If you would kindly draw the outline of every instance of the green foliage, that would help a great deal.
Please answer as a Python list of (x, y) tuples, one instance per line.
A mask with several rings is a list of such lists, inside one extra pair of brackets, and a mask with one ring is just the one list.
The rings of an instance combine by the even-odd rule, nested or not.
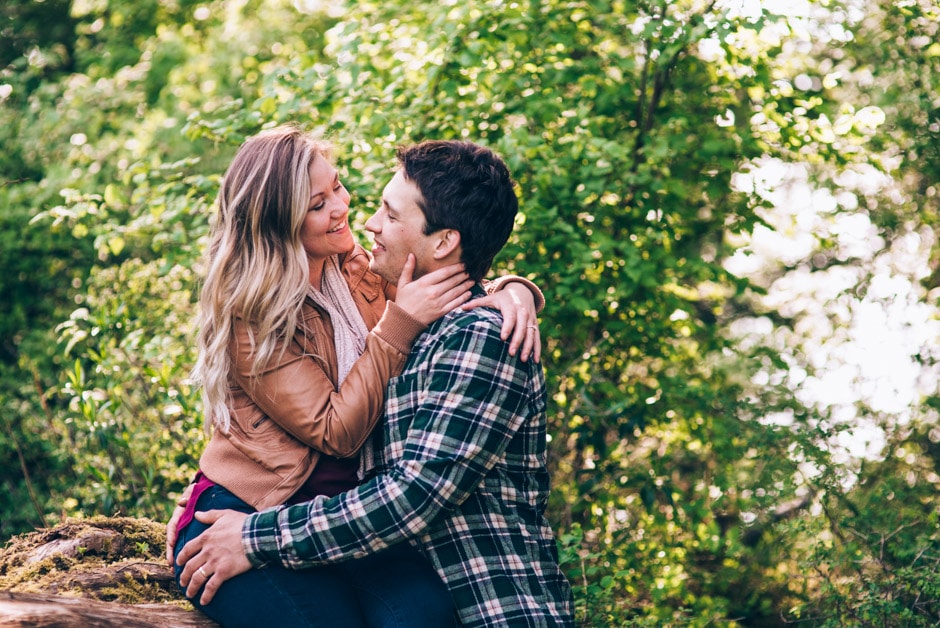
[[(165, 516), (171, 495), (191, 476), (201, 445), (201, 418), (187, 379), (192, 364), (190, 319), (197, 281), (195, 271), (218, 177), (232, 148), (188, 139), (180, 132), (188, 112), (216, 101), (246, 96), (275, 49), (288, 55), (307, 50), (305, 40), (324, 23), (320, 15), (301, 20), (290, 5), (245, 7), (245, 15), (232, 15), (220, 4), (109, 2), (76, 4), (57, 30), (30, 31), (29, 20), (40, 10), (56, 11), (57, 4), (12, 3), (4, 15), (13, 22), (25, 54), (0, 70), (0, 182), (5, 211), (0, 221), (0, 288), (9, 297), (0, 308), (0, 397), (13, 437), (0, 437), (9, 500), (4, 500), (3, 531), (8, 534), (41, 524), (52, 514), (135, 512)], [(253, 32), (239, 26), (242, 19), (286, 27), (263, 30), (268, 40), (225, 37), (225, 28)], [(18, 464), (17, 444), (26, 464)]]
[(928, 434), (906, 433), (889, 439), (883, 460), (866, 463), (859, 473), (859, 484), (849, 493), (829, 489), (821, 503), (823, 516), (816, 520), (800, 522), (792, 534), (812, 539), (807, 547), (804, 571), (799, 576), (807, 593), (803, 601), (790, 609), (788, 615), (794, 619), (814, 618), (822, 626), (881, 626), (886, 625), (933, 626), (940, 612), (940, 523), (936, 506), (938, 484), (936, 446)]
[[(927, 625), (938, 616), (936, 395), (911, 413), (909, 428), (861, 404), (854, 412), (888, 429), (885, 456), (856, 465), (836, 458), (830, 445), (847, 428), (832, 409), (806, 401), (800, 385), (821, 369), (799, 348), (781, 346), (778, 333), (799, 328), (800, 317), (761, 299), (776, 277), (744, 279), (726, 270), (749, 233), (768, 228), (769, 199), (734, 182), (770, 157), (802, 163), (821, 187), (863, 164), (894, 168), (904, 193), (871, 193), (860, 201), (888, 241), (937, 222), (936, 77), (940, 75), (935, 8), (927, 1), (869, 6), (853, 37), (826, 40), (808, 53), (805, 20), (781, 15), (739, 16), (712, 3), (555, 0), (520, 3), (355, 2), (336, 16), (327, 2), (306, 13), (287, 2), (76, 4), (62, 31), (37, 29), (27, 3), (15, 3), (3, 19), (23, 27), (0, 74), (1, 188), (8, 211), (0, 221), (0, 289), (10, 297), (0, 311), (0, 403), (8, 422), (1, 434), (4, 533), (14, 533), (54, 515), (124, 512), (161, 519), (193, 472), (202, 447), (200, 403), (189, 380), (201, 255), (219, 177), (237, 144), (266, 125), (292, 120), (331, 137), (359, 228), (378, 205), (396, 145), (428, 138), (473, 138), (507, 157), (522, 201), (517, 230), (495, 266), (536, 280), (550, 298), (541, 325), (551, 402), (552, 517), (584, 625), (774, 625), (786, 620), (822, 625)], [(805, 266), (852, 265), (862, 278), (853, 289), (863, 294), (870, 272), (820, 235)], [(826, 2), (825, 23), (835, 34), (857, 26), (839, 5)], [(880, 111), (898, 121), (887, 129), (871, 122)], [(918, 357), (929, 370), (938, 357), (927, 347)]]
[(81, 512), (134, 512), (157, 518), (165, 515), (167, 495), (182, 489), (191, 477), (202, 445), (199, 394), (188, 382), (187, 372), (194, 362), (192, 319), (197, 281), (194, 271), (208, 227), (209, 205), (217, 187), (217, 178), (189, 173), (198, 161), (191, 159), (152, 167), (141, 163), (131, 166), (121, 185), (107, 185), (102, 196), (64, 190), (65, 203), (38, 217), (91, 240), (102, 264), (93, 270), (91, 282), (95, 287), (58, 330), (64, 358), (78, 357), (65, 372), (67, 381), (59, 393), (69, 402), (64, 414), (70, 448), (86, 452), (76, 464), (89, 482), (69, 491), (72, 507)]

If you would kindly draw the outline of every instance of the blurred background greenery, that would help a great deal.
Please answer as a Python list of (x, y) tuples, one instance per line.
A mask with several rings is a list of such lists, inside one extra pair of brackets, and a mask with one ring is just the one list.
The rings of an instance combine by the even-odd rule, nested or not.
[(358, 227), (375, 210), (397, 145), (427, 138), (469, 138), (504, 154), (519, 184), (521, 210), (516, 231), (494, 270), (533, 277), (549, 297), (541, 323), (550, 393), (551, 515), (585, 626), (690, 625), (936, 625), (940, 620), (940, 425), (938, 421), (938, 185), (940, 174), (940, 9), (936, 1), (579, 0), (440, 2), (308, 0), (5, 0), (0, 18), (0, 539), (72, 516), (119, 513), (163, 520), (192, 474), (203, 442), (201, 406), (188, 376), (194, 362), (192, 321), (202, 252), (220, 175), (242, 139), (268, 125), (292, 120), (334, 140), (340, 172), (351, 192)]

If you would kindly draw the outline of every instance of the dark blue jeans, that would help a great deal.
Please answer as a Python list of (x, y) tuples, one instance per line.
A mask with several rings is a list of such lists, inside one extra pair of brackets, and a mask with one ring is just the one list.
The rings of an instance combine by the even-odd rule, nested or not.
[[(189, 601), (222, 626), (330, 627), (353, 628), (453, 627), (456, 623), (453, 602), (444, 584), (428, 562), (410, 545), (403, 543), (361, 559), (302, 570), (291, 570), (278, 566), (255, 569), (224, 582), (208, 606), (199, 605), (198, 598)], [(255, 510), (221, 486), (214, 486), (201, 495), (196, 507), (197, 511), (229, 509), (250, 513)], [(184, 545), (209, 527), (194, 519), (181, 531), (175, 548), (177, 555)], [(178, 584), (181, 568), (177, 566), (175, 571)]]

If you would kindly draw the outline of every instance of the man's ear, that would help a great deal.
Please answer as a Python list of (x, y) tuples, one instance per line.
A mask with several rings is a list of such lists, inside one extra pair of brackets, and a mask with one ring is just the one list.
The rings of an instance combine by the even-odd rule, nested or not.
[(437, 240), (433, 249), (433, 258), (440, 261), (457, 252), (459, 256), (459, 249), (461, 241), (460, 233), (456, 230), (452, 229), (444, 229), (436, 232)]

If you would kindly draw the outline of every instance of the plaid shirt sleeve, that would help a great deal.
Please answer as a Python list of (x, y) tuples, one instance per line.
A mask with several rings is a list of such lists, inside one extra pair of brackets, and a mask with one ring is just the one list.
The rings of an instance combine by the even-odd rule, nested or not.
[(256, 566), (273, 562), (296, 568), (360, 557), (422, 533), (441, 515), (462, 503), (480, 484), (487, 472), (495, 465), (527, 415), (522, 409), (529, 402), (527, 385), (531, 370), (508, 354), (508, 344), (499, 338), (499, 327), (473, 309), (449, 320), (453, 328), (440, 335), (439, 344), (423, 360), (414, 401), (415, 413), (389, 471), (344, 494), (287, 507), (281, 506), (249, 516), (243, 528), (243, 543), (250, 561)]

